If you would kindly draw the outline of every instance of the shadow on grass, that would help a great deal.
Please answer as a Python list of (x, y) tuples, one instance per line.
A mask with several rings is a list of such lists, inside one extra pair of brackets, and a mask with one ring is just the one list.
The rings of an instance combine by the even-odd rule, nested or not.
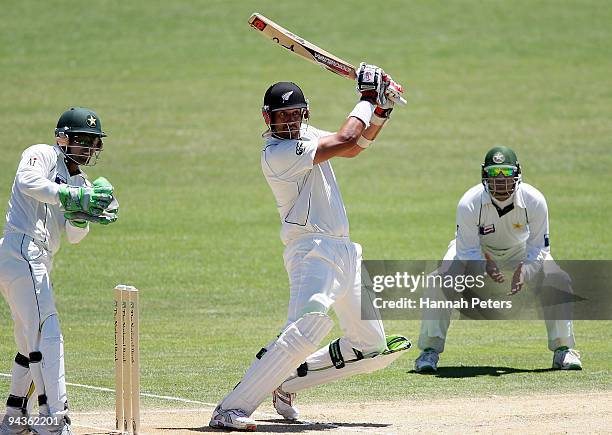
[[(439, 367), (437, 372), (419, 373), (420, 374), (434, 376), (440, 378), (465, 378), (483, 376), (500, 376), (519, 373), (545, 373), (555, 371), (553, 368), (531, 369), (524, 369), (508, 367), (480, 366), (452, 366), (450, 367)], [(417, 373), (416, 371), (412, 370), (408, 373)]]
[[(280, 419), (257, 420), (257, 431), (261, 432), (282, 433), (296, 433), (308, 431), (318, 431), (335, 430), (345, 428), (350, 430), (352, 428), (374, 429), (387, 428), (391, 424), (369, 423), (346, 423), (340, 422), (326, 423), (302, 421), (292, 421)], [(184, 430), (202, 433), (227, 433), (229, 429), (218, 429), (207, 427), (177, 428), (156, 428), (159, 430), (165, 430), (169, 431)]]

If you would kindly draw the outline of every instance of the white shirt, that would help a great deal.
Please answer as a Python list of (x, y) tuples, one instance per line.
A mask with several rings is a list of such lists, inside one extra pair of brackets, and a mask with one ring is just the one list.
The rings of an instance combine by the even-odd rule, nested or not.
[(463, 195), (457, 207), (456, 255), (459, 260), (483, 260), (485, 251), (497, 262), (506, 263), (515, 263), (519, 261), (540, 263), (530, 273), (535, 272), (543, 260), (550, 255), (548, 212), (546, 200), (541, 192), (529, 184), (521, 182), (513, 196), (513, 201), (505, 209), (501, 209), (493, 204), (491, 197), (482, 184), (475, 185)]
[(59, 193), (60, 184), (67, 184), (75, 186), (82, 186), (90, 184), (83, 173), (70, 176), (61, 149), (56, 145), (37, 144), (26, 149), (22, 155), (13, 185), (6, 218), (4, 233), (22, 233), (41, 243), (45, 248), (53, 254), (59, 250), (61, 232), (65, 229), (69, 243), (77, 243), (84, 238), (89, 230), (89, 226), (82, 229), (71, 225), (63, 216), (64, 211), (60, 208)]
[(314, 164), (314, 158), (317, 150), (319, 138), (332, 134), (310, 126), (302, 131), (302, 137), (296, 140), (280, 139), (269, 136), (262, 151), (261, 162), (263, 173), (274, 194), (281, 221), (280, 238), (285, 245), (295, 239), (307, 234), (323, 234), (338, 237), (349, 237), (349, 224), (344, 205), (330, 161)]

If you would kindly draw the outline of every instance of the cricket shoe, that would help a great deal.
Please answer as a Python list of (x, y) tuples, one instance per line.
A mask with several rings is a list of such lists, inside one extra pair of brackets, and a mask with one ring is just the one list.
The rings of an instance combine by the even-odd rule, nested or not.
[(415, 371), (418, 373), (432, 373), (437, 371), (437, 366), (439, 359), (439, 353), (433, 349), (429, 348), (423, 351), (415, 361)]
[(29, 425), (27, 425), (27, 417), (24, 413), (20, 420), (20, 416), (9, 416), (7, 413), (0, 424), (0, 435), (30, 435), (31, 431)]
[(552, 369), (569, 370), (582, 370), (582, 365), (579, 352), (573, 349), (571, 349), (563, 345), (554, 351)]
[(214, 428), (233, 429), (247, 431), (256, 431), (256, 422), (247, 415), (244, 411), (237, 409), (223, 410), (219, 404), (215, 409), (212, 417), (209, 423), (210, 427)]
[[(32, 429), (32, 435), (73, 435), (70, 426), (71, 422), (68, 416), (63, 416), (57, 424), (45, 424), (35, 425)], [(41, 420), (50, 419), (52, 417), (40, 415)]]
[(273, 400), (273, 405), (279, 415), (283, 417), (288, 420), (297, 420), (299, 416), (299, 411), (294, 405), (296, 397), (296, 393), (287, 393), (280, 387), (273, 392), (272, 398)]

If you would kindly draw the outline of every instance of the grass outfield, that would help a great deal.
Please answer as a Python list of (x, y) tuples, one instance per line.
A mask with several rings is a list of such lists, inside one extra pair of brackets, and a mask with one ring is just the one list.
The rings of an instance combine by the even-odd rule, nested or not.
[[(261, 100), (267, 85), (279, 80), (297, 81), (310, 99), (313, 124), (323, 129), (336, 130), (357, 99), (352, 84), (279, 49), (250, 30), (246, 22), (253, 10), (252, 3), (219, 1), (193, 2), (111, 1), (88, 3), (29, 1), (4, 6), (0, 45), (0, 212), (4, 210), (20, 152), (30, 144), (50, 141), (59, 114), (73, 104), (96, 109), (109, 136), (100, 163), (87, 172), (94, 178), (103, 174), (114, 183), (121, 206), (121, 221), (108, 228), (96, 227), (80, 246), (64, 246), (56, 259), (53, 277), (65, 341), (68, 382), (113, 388), (112, 288), (118, 283), (132, 283), (141, 289), (141, 343), (142, 391), (215, 403), (237, 382), (254, 355), (284, 324), (288, 294), (274, 200), (260, 171)], [(346, 60), (379, 63), (406, 87), (410, 106), (399, 108), (374, 148), (356, 159), (333, 161), (351, 221), (352, 238), (362, 244), (367, 259), (439, 259), (453, 235), (455, 205), (464, 191), (479, 181), (479, 164), (486, 150), (496, 143), (514, 147), (522, 163), (525, 181), (538, 187), (549, 200), (552, 254), (558, 259), (610, 259), (612, 238), (609, 228), (612, 187), (610, 140), (612, 133), (612, 4), (605, 1), (430, 1), (347, 4), (340, 2), (258, 2), (258, 11)], [(575, 322), (576, 336), (586, 370), (578, 373), (539, 371), (551, 365), (543, 322), (461, 322), (454, 322), (441, 365), (467, 368), (446, 370), (437, 377), (408, 374), (417, 352), (412, 351), (387, 370), (315, 389), (303, 395), (305, 401), (379, 399), (612, 390), (612, 322)], [(0, 373), (9, 373), (14, 352), (10, 317), (6, 304), (0, 302)], [(73, 409), (112, 408), (112, 394), (69, 388)], [(393, 321), (386, 330), (403, 333), (416, 341), (419, 323)], [(0, 401), (8, 392), (9, 380), (0, 377)], [(161, 406), (162, 402), (145, 398), (144, 406)]]

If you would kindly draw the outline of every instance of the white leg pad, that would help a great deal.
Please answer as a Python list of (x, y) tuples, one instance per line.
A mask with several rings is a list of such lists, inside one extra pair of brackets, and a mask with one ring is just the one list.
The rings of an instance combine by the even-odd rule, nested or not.
[(66, 408), (67, 398), (65, 380), (64, 354), (63, 339), (60, 329), (59, 321), (56, 315), (52, 315), (45, 320), (42, 326), (40, 344), (39, 348), (43, 358), (40, 367), (43, 380), (44, 392), (47, 397), (47, 403), (50, 415), (62, 415), (66, 414)]
[[(320, 368), (309, 368), (305, 375), (301, 376), (296, 375), (282, 383), (281, 388), (288, 393), (295, 393), (305, 389), (334, 381), (358, 374), (370, 373), (388, 366), (402, 355), (402, 351), (386, 354), (384, 353), (358, 360), (345, 360), (343, 368), (337, 368), (332, 365)], [(323, 348), (317, 354), (323, 354)], [(344, 355), (350, 355), (347, 351)], [(325, 348), (328, 354), (327, 348)]]
[(307, 313), (295, 322), (289, 325), (278, 338), (267, 350), (260, 359), (254, 362), (243, 379), (223, 400), (220, 405), (223, 410), (240, 409), (250, 416), (262, 402), (268, 396), (305, 360), (308, 355), (315, 351), (319, 342), (325, 338), (333, 326), (333, 322), (325, 313)]
[[(27, 397), (32, 381), (32, 379), (29, 368), (29, 362), (26, 357), (20, 354), (16, 358), (13, 364), (12, 371), (11, 370), (12, 375), (10, 389), (10, 394), (19, 397)], [(18, 364), (17, 360), (21, 361)], [(25, 359), (25, 361), (21, 360)]]

